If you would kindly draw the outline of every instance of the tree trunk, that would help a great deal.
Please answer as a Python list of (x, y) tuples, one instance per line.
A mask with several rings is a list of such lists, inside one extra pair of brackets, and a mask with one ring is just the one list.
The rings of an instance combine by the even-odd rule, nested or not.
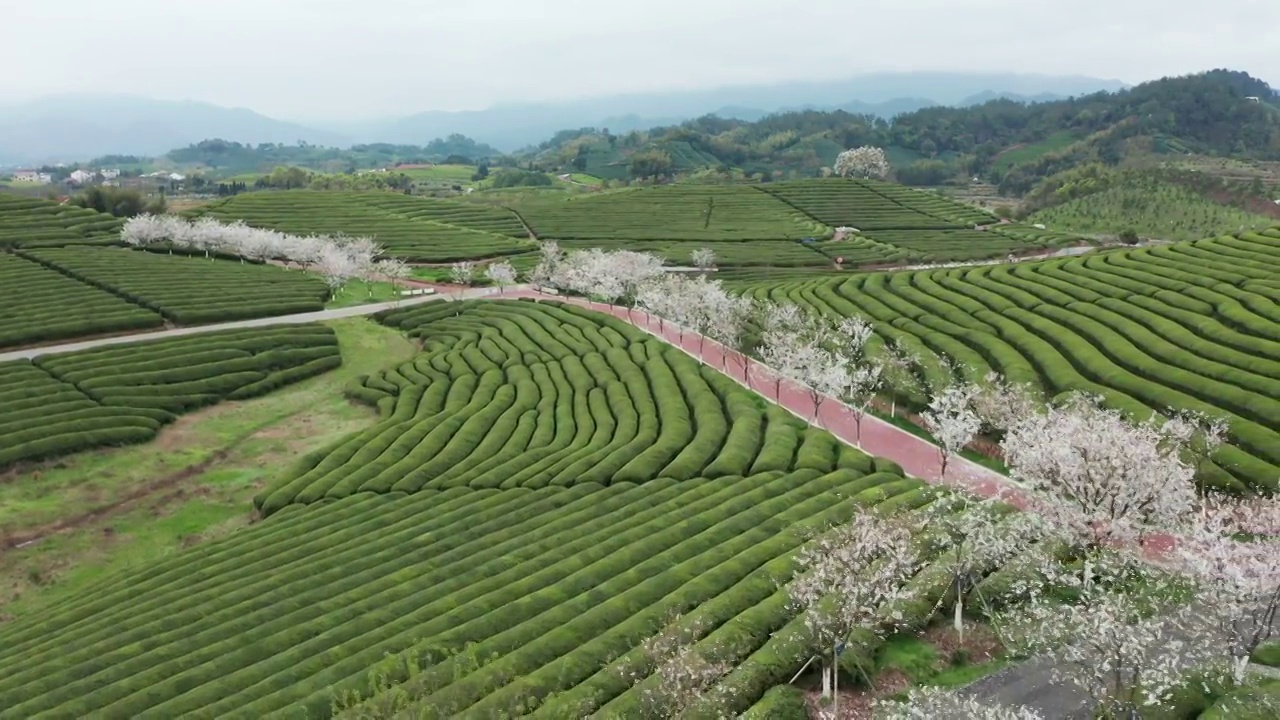
[(822, 697), (827, 698), (831, 697), (832, 693), (831, 679), (832, 675), (831, 670), (827, 665), (824, 659), (822, 670)]
[(833, 647), (832, 681), (833, 691), (833, 711), (834, 717), (838, 720), (839, 716), (839, 705), (838, 674), (839, 670), (837, 649)]
[(963, 643), (964, 637), (963, 608), (963, 594), (957, 585), (957, 594), (954, 613), (954, 627), (958, 635), (960, 643)]

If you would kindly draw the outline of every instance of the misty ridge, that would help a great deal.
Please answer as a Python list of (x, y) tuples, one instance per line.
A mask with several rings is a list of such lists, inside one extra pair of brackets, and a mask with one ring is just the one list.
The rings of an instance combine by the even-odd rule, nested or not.
[(1000, 98), (1024, 102), (1044, 102), (1128, 87), (1120, 81), (1088, 77), (992, 73), (896, 72), (865, 74), (838, 81), (778, 83), (586, 98), (571, 101), (497, 105), (483, 110), (422, 112), (364, 122), (345, 122), (316, 117), (289, 120), (273, 118), (246, 108), (231, 108), (189, 100), (175, 101), (120, 94), (60, 94), (17, 104), (0, 104), (0, 164), (14, 165), (77, 161), (104, 155), (159, 155), (212, 137), (246, 144), (299, 142), (335, 148), (374, 142), (420, 145), (458, 133), (507, 153), (541, 142), (563, 129), (597, 126), (618, 133), (680, 123), (707, 114), (753, 122), (771, 113), (799, 110), (843, 111), (886, 118), (932, 106), (969, 106)]

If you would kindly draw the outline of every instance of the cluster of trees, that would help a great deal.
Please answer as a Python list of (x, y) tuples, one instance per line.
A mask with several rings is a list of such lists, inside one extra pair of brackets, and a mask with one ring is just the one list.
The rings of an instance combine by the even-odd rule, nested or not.
[(121, 229), (121, 239), (127, 245), (140, 248), (163, 246), (201, 252), (208, 258), (218, 255), (238, 257), (259, 262), (278, 260), (307, 272), (315, 272), (321, 275), (334, 296), (353, 278), (362, 279), (371, 297), (373, 282), (380, 279), (396, 282), (409, 276), (409, 267), (398, 258), (381, 258), (384, 249), (372, 238), (339, 236), (298, 236), (267, 229), (251, 227), (242, 221), (224, 224), (208, 216), (191, 221), (172, 215), (143, 214), (130, 219)]
[[(930, 185), (980, 174), (1001, 185), (1003, 193), (1024, 194), (1041, 179), (1084, 162), (1101, 162), (1114, 166), (1123, 158), (1129, 141), (1141, 137), (1174, 137), (1202, 152), (1270, 159), (1280, 158), (1280, 116), (1265, 105), (1243, 99), (1258, 96), (1264, 103), (1280, 97), (1269, 85), (1244, 73), (1217, 70), (1205, 73), (1161, 79), (1118, 92), (1102, 92), (1061, 101), (1029, 104), (1001, 98), (970, 107), (934, 107), (898, 115), (890, 121), (872, 115), (814, 111), (778, 113), (753, 122), (707, 115), (673, 127), (660, 127), (609, 139), (609, 148), (638, 148), (646, 144), (681, 141), (727, 165), (752, 169), (796, 170), (809, 175), (832, 165), (841, 148), (869, 145), (898, 148), (918, 156), (915, 161), (898, 163), (899, 181)], [(586, 128), (560, 133), (538, 149), (566, 165), (585, 153), (581, 148), (598, 143), (603, 134)], [(1039, 142), (1065, 133), (1078, 142), (1009, 169), (996, 161), (998, 153), (1012, 146)]]
[(391, 166), (400, 163), (420, 163), (462, 159), (465, 164), (484, 159), (501, 157), (501, 153), (494, 148), (459, 134), (434, 140), (423, 146), (380, 143), (355, 145), (347, 149), (314, 146), (301, 141), (295, 145), (276, 143), (247, 144), (219, 139), (210, 139), (168, 152), (165, 158), (179, 164), (197, 164), (234, 172), (254, 172), (263, 167), (295, 166), (332, 173)]
[(108, 186), (92, 186), (74, 195), (69, 202), (74, 205), (123, 218), (131, 218), (144, 213), (163, 213), (167, 207), (163, 194), (149, 200), (139, 190)]

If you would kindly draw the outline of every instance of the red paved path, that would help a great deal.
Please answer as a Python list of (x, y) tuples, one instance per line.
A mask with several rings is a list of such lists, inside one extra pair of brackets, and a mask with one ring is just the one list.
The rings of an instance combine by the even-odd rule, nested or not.
[[(818, 416), (820, 426), (847, 443), (869, 454), (890, 459), (899, 464), (907, 474), (930, 483), (959, 487), (983, 497), (999, 497), (1022, 510), (1028, 506), (1026, 495), (1017, 482), (1002, 474), (962, 457), (950, 457), (944, 478), (938, 445), (871, 415), (862, 416), (860, 438), (853, 410), (848, 405), (824, 395)], [(780, 395), (775, 391), (778, 375), (769, 366), (746, 357), (750, 372), (744, 374), (743, 356), (691, 331), (683, 331), (644, 312), (569, 296), (554, 296), (522, 288), (487, 297), (491, 299), (529, 298), (560, 301), (611, 314), (651, 333), (722, 371), (731, 378), (810, 423), (814, 422), (814, 403), (808, 389), (783, 378)], [(1156, 562), (1175, 546), (1174, 537), (1159, 534), (1145, 542), (1145, 555)]]

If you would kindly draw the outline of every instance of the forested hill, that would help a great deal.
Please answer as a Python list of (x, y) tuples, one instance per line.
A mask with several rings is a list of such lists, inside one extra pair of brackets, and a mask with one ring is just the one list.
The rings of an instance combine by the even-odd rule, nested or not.
[(899, 115), (890, 121), (866, 115), (813, 111), (776, 114), (751, 122), (707, 116), (675, 126), (614, 136), (588, 128), (562, 132), (536, 149), (534, 156), (546, 163), (572, 163), (586, 171), (624, 168), (637, 152), (649, 163), (653, 154), (667, 153), (678, 172), (682, 163), (704, 163), (746, 168), (749, 172), (793, 170), (809, 174), (831, 164), (840, 149), (867, 144), (885, 147), (901, 181), (916, 184), (933, 184), (974, 174), (1001, 185), (1004, 191), (1022, 195), (1042, 177), (1088, 162), (1118, 165), (1129, 153), (1199, 154), (1270, 160), (1280, 159), (1280, 94), (1265, 82), (1242, 72), (1215, 70), (1199, 74), (1161, 79), (1116, 92), (1102, 92), (1060, 101), (1027, 104), (1001, 98), (971, 107), (934, 107)]

